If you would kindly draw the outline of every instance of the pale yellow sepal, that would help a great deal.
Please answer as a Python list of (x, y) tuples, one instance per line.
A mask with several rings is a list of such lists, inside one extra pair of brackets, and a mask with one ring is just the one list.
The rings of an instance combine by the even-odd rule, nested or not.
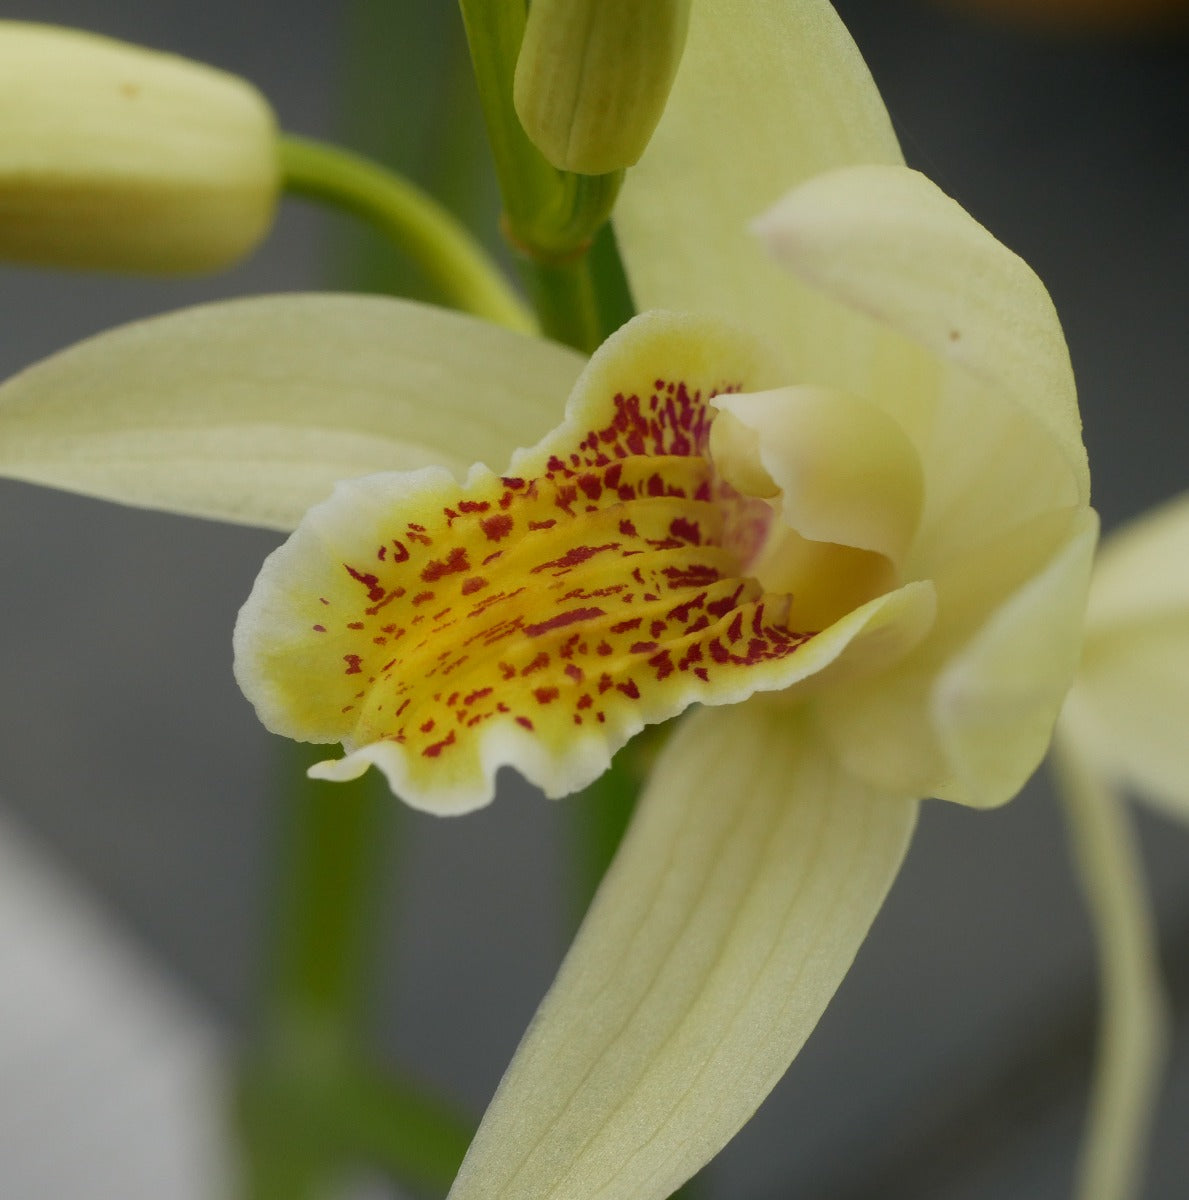
[(902, 162), (888, 115), (865, 63), (831, 4), (824, 0), (717, 0), (693, 5), (685, 51), (664, 114), (640, 162), (627, 173), (614, 214), (615, 227), (637, 305), (709, 313), (738, 324), (782, 353), (786, 369), (780, 383), (817, 383), (871, 396), (872, 371), (888, 364), (873, 362), (873, 323), (803, 287), (773, 264), (747, 228), (756, 215), (796, 184), (830, 168), (856, 162)]
[(387, 298), (323, 294), (262, 297), (198, 307), (114, 329), (53, 356), (0, 385), (0, 474), (140, 506), (291, 530), (309, 507), (327, 496), (337, 480), (374, 472), (442, 464), (462, 475), (480, 457), (508, 458), (517, 447), (534, 444), (557, 420), (559, 406), (585, 364), (581, 356), (560, 346), (438, 308)]
[(1189, 817), (1189, 497), (1182, 497), (1107, 538), (1093, 574), (1088, 607), (1085, 649), (1064, 718), (1068, 736), (1104, 773), (1183, 818)]
[(517, 113), (530, 139), (550, 162), (560, 169), (591, 175), (615, 172), (638, 162), (662, 112), (681, 57), (689, 18), (690, 0), (532, 0), (515, 74), (514, 99)]
[(717, 1152), (754, 1111), (799, 1051), (850, 965), (902, 861), (915, 819), (916, 803), (875, 792), (849, 778), (823, 755), (797, 715), (753, 701), (738, 708), (697, 713), (677, 732), (657, 763), (630, 830), (575, 943), (499, 1087), (451, 1193), (453, 1200), (663, 1200)]
[(57, 266), (154, 273), (199, 273), (223, 268), (250, 251), (271, 227), (280, 185), (275, 118), (266, 100), (246, 81), (200, 64), (76, 30), (15, 22), (1, 22), (0, 41), (0, 257)]
[(1083, 504), (1089, 497), (1089, 477), (1068, 352), (1052, 301), (1033, 271), (923, 175), (903, 167), (860, 165), (827, 172), (792, 190), (754, 226), (774, 257), (800, 278), (919, 343), (941, 360), (951, 360), (1005, 393), (1039, 421), (1060, 445)]

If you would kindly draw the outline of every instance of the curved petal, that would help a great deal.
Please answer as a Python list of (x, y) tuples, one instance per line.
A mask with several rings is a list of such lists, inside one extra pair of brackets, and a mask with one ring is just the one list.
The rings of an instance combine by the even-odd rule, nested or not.
[[(826, 389), (802, 386), (757, 393), (743, 393), (718, 396), (714, 404), (751, 433), (750, 461), (758, 460), (781, 495), (783, 520), (808, 539), (856, 547), (883, 555), (900, 566), (917, 530), (923, 503), (922, 467), (915, 447), (896, 422), (881, 409), (865, 400)], [(713, 449), (718, 428), (717, 422), (710, 435)]]
[(1088, 904), (1098, 946), (1103, 1011), (1090, 1112), (1080, 1158), (1078, 1196), (1083, 1200), (1116, 1200), (1139, 1192), (1143, 1159), (1167, 1051), (1167, 1021), (1154, 923), (1143, 883), (1143, 867), (1124, 805), (1084, 755), (1061, 717), (1054, 756), (1066, 810), (1075, 860)]
[(922, 174), (900, 166), (863, 165), (827, 172), (792, 190), (755, 227), (775, 257), (799, 277), (925, 346), (937, 358), (950, 360), (1007, 393), (1039, 421), (1057, 441), (1076, 482), (1081, 503), (1089, 499), (1089, 480), (1073, 377), (1064, 337), (1047, 291), (1032, 270)]
[(931, 692), (931, 712), (953, 779), (941, 796), (980, 807), (1002, 804), (1015, 795), (1043, 759), (1051, 739), (1053, 728), (1077, 666), (1082, 640), (1082, 619), (1098, 528), (1097, 515), (1085, 509), (1076, 517), (1070, 538), (1049, 563), (1006, 601), (940, 674)]
[(844, 775), (820, 751), (802, 717), (753, 701), (736, 709), (698, 713), (681, 728), (661, 756), (628, 835), (556, 980), (504, 1077), (451, 1193), (454, 1200), (536, 1200), (580, 1196), (612, 1200), (662, 1200), (718, 1151), (751, 1115), (795, 1057), (849, 967), (901, 863), (915, 821), (916, 803), (876, 793)]
[(628, 172), (615, 212), (615, 227), (638, 308), (668, 307), (709, 313), (736, 321), (785, 352), (791, 372), (781, 383), (814, 382), (862, 393), (874, 337), (871, 324), (823, 300), (781, 274), (747, 230), (748, 223), (794, 185), (826, 169), (850, 163), (902, 161), (889, 118), (863, 60), (831, 5), (822, 0), (720, 0), (692, 6), (686, 48), (665, 112), (639, 164)]
[(936, 795), (981, 807), (1009, 800), (1039, 763), (1077, 663), (1087, 582), (1097, 529), (1094, 512), (1048, 514), (1007, 532), (995, 541), (974, 546), (964, 558), (955, 558), (936, 576), (938, 621), (919, 650), (881, 675), (852, 681), (846, 689), (832, 689), (818, 697), (819, 718), (838, 755), (854, 773), (885, 789)]
[(1182, 497), (1107, 538), (1091, 580), (1085, 650), (1064, 720), (1078, 744), (1106, 773), (1184, 818), (1189, 816), (1189, 497)]
[(342, 478), (441, 463), (461, 474), (479, 458), (506, 460), (517, 447), (535, 443), (556, 421), (585, 360), (565, 348), (441, 309), (388, 298), (338, 295), (288, 295), (254, 298), (192, 308), (106, 332), (42, 361), (0, 386), (0, 474), (146, 507), (288, 530)]

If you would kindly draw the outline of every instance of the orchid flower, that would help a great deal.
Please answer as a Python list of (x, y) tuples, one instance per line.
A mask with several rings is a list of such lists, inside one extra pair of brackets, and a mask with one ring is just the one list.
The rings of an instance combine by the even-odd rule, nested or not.
[(1087, 581), (1096, 535), (1070, 362), (1049, 296), (1029, 268), (902, 159), (885, 111), (859, 54), (825, 0), (725, 2), (692, 7), (685, 53), (658, 130), (624, 185), (615, 223), (640, 315), (588, 361), (546, 342), (425, 306), (375, 298), (283, 297), (210, 306), (107, 333), (34, 367), (0, 389), (0, 471), (127, 501), (297, 530), (266, 564), (236, 628), (237, 677), (271, 729), (347, 749), (317, 769), (326, 778), (351, 778), (375, 764), (409, 804), (459, 813), (488, 802), (503, 764), (559, 797), (594, 779), (633, 733), (694, 706), (658, 758), (623, 846), (475, 1141), (454, 1195), (664, 1197), (710, 1158), (744, 1122), (794, 1058), (849, 966), (896, 874), (926, 795), (984, 808), (1010, 799), (1042, 758), (1078, 660)]

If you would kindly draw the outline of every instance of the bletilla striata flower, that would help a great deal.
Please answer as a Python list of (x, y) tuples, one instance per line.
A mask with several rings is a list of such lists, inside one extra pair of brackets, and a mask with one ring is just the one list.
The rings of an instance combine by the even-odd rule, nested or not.
[[(699, 703), (659, 758), (622, 852), (493, 1104), (456, 1185), (456, 1196), (666, 1196), (733, 1135), (788, 1065), (848, 966), (901, 861), (922, 795), (987, 806), (1010, 798), (1040, 761), (1075, 665), (1095, 528), (1068, 357), (1050, 301), (1032, 272), (926, 180), (904, 167), (865, 68), (828, 7), (771, 3), (696, 9), (669, 108), (624, 193), (617, 224), (637, 301), (650, 310), (606, 342), (577, 381), (561, 425), (532, 448), (472, 469), (463, 482), (438, 469), (344, 483), (267, 563), (237, 627), (237, 677), (270, 728), (310, 741), (344, 742), (347, 754), (318, 768), (325, 778), (348, 778), (375, 764), (413, 805), (460, 812), (490, 800), (498, 767), (509, 763), (554, 796), (592, 780), (633, 732)], [(769, 206), (754, 234), (746, 219)]]
[(272, 729), (346, 748), (319, 771), (343, 779), (376, 764), (409, 803), (446, 813), (486, 804), (503, 763), (559, 796), (594, 778), (633, 732), (694, 706), (659, 757), (624, 845), (560, 974), (494, 1101), (456, 1186), (457, 1197), (664, 1197), (715, 1153), (749, 1116), (797, 1053), (851, 962), (898, 869), (924, 795), (981, 806), (1008, 800), (1040, 761), (1076, 664), (1095, 527), (1069, 360), (1050, 300), (1031, 270), (902, 160), (885, 111), (857, 51), (825, 0), (728, 0), (692, 8), (685, 54), (657, 132), (625, 183), (615, 223), (640, 316), (586, 363), (560, 348), (431, 308), (371, 298), (274, 298), (194, 310), (105, 335), (37, 366), (0, 389), (0, 469), (12, 475), (158, 506), (285, 527), (344, 478), (265, 565), (236, 631), (237, 676)]

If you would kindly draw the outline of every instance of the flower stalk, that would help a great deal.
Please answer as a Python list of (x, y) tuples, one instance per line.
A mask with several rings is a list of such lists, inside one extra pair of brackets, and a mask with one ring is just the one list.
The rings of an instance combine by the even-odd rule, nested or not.
[(590, 353), (598, 345), (606, 331), (600, 328), (587, 256), (596, 235), (608, 219), (623, 179), (621, 171), (598, 175), (581, 175), (554, 168), (530, 141), (516, 113), (513, 97), (515, 71), (527, 21), (522, 3), (493, 3), (489, 0), (459, 0), (504, 206), (503, 227), (507, 240), (520, 256), (546, 336)]
[(368, 221), (414, 261), (448, 305), (523, 332), (536, 332), (536, 322), (483, 247), (464, 226), (426, 192), (379, 164), (331, 145), (286, 134), (279, 142), (284, 189), (289, 193), (341, 207)]

